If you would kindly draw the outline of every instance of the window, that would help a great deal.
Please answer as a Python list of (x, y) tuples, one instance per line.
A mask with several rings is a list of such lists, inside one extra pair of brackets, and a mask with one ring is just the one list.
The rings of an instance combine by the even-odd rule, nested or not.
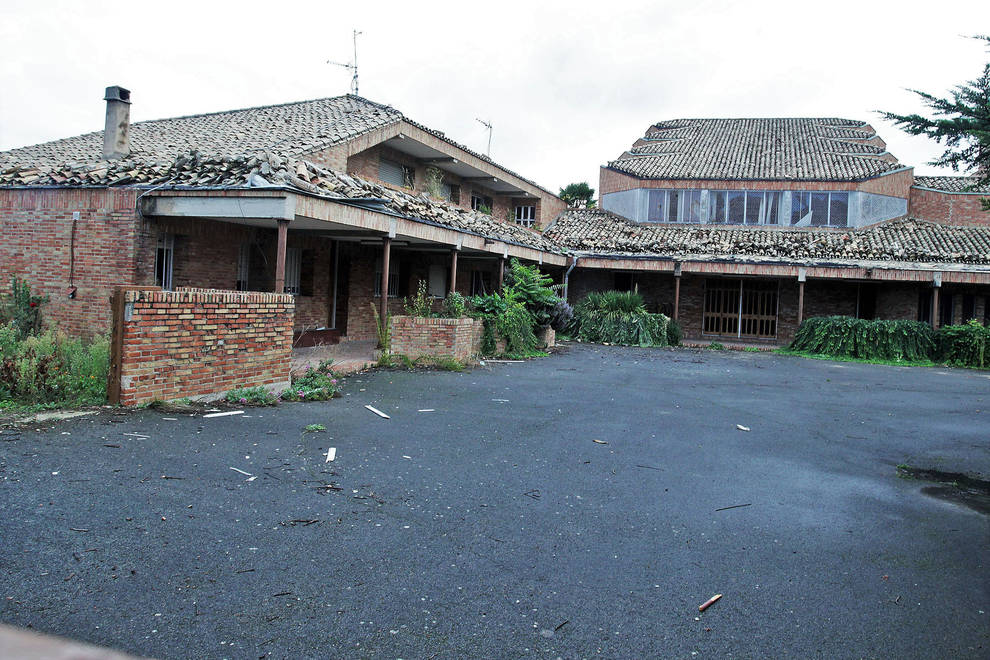
[(810, 193), (798, 191), (792, 192), (791, 199), (791, 225), (806, 226), (810, 225), (811, 216), (810, 197)]
[(703, 316), (703, 334), (733, 336), (739, 338), (775, 338), (777, 329), (778, 285), (777, 281), (706, 280)]
[[(388, 281), (388, 297), (397, 297), (399, 294), (399, 283), (400, 279), (399, 274), (398, 265), (390, 260), (390, 269)], [(374, 297), (380, 297), (382, 294), (382, 279), (383, 261), (379, 257), (376, 262), (375, 283)]]
[(525, 206), (515, 206), (515, 220), (516, 224), (528, 227), (532, 227), (535, 221), (535, 205), (529, 205)]
[(702, 190), (686, 190), (681, 193), (682, 205), (679, 215), (681, 222), (690, 223), (700, 223), (702, 220)]
[(728, 191), (728, 224), (744, 224), (745, 214), (745, 206), (746, 196), (745, 192), (739, 191)]
[(379, 179), (383, 182), (402, 187), (413, 188), (415, 181), (415, 172), (412, 167), (382, 158), (379, 162)]
[(476, 211), (491, 214), (493, 206), (493, 201), (491, 197), (477, 194), (478, 193), (472, 193), (471, 202), (471, 208)]
[(249, 290), (250, 256), (252, 247), (250, 243), (243, 243), (239, 246), (238, 263), (238, 272), (236, 284), (236, 289), (240, 291), (245, 291)]
[(456, 204), (460, 204), (460, 186), (455, 184), (443, 183), (441, 186), (441, 194), (444, 199)]
[(667, 197), (667, 217), (666, 221), (670, 223), (676, 223), (678, 220), (678, 216), (680, 209), (682, 191), (676, 190), (669, 190)]
[(794, 191), (791, 196), (791, 224), (799, 226), (821, 226), (844, 227), (848, 225), (848, 192), (820, 192)]
[(745, 202), (746, 206), (744, 215), (745, 219), (745, 224), (760, 224), (761, 220), (761, 213), (764, 195), (762, 192), (755, 192), (751, 191), (746, 193)]
[(709, 191), (708, 222), (714, 224), (726, 224), (727, 191)]
[(301, 277), (302, 251), (300, 248), (286, 248), (285, 259), (284, 288), (284, 292), (296, 295), (301, 293), (300, 283)]
[(665, 214), (667, 199), (666, 190), (649, 190), (648, 203), (647, 222), (664, 222), (666, 218)]
[(848, 193), (842, 192), (831, 192), (830, 197), (829, 226), (838, 227), (846, 227), (848, 224)]
[(172, 290), (173, 286), (173, 266), (174, 244), (174, 235), (170, 233), (163, 233), (159, 235), (157, 243), (155, 265), (155, 284), (165, 290)]
[(441, 264), (432, 264), (429, 268), (428, 291), (429, 295), (436, 298), (444, 298), (447, 293), (447, 276), (448, 270), (446, 266)]
[(848, 225), (848, 192), (821, 192), (797, 191), (790, 193), (779, 191), (687, 189), (679, 190), (651, 190), (647, 191), (647, 205), (645, 222), (756, 225), (778, 225), (787, 223), (785, 194), (791, 197), (790, 225), (844, 227)]

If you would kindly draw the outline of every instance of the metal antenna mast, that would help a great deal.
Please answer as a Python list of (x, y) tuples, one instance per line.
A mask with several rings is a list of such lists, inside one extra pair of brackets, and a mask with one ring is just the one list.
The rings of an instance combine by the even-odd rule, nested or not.
[(355, 95), (359, 95), (358, 76), (358, 65), (356, 39), (362, 32), (355, 30), (353, 32), (353, 43), (354, 55), (352, 63), (342, 63), (329, 60), (325, 63), (331, 64), (345, 68), (352, 72), (351, 93)]
[(492, 125), (490, 121), (486, 121), (476, 117), (476, 120), (486, 127), (488, 131), (488, 146), (486, 152), (486, 156), (490, 157), (490, 153), (492, 136)]

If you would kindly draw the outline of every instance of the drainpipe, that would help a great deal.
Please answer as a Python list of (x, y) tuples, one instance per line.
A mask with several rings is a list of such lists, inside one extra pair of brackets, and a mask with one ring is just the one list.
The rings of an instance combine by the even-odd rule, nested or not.
[(578, 256), (572, 256), (572, 262), (565, 273), (563, 280), (563, 290), (564, 294), (563, 298), (566, 303), (568, 300), (569, 276), (571, 272), (577, 264)]

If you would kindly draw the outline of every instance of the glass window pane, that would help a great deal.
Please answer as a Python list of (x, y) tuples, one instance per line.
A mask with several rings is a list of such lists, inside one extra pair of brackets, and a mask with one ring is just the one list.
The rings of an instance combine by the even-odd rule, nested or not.
[(812, 215), (811, 222), (812, 226), (826, 226), (828, 223), (828, 200), (829, 194), (824, 192), (820, 193), (811, 193), (811, 211)]
[(746, 193), (746, 203), (745, 224), (759, 224), (763, 201), (763, 192), (751, 192)]
[(848, 223), (848, 193), (840, 192), (834, 192), (830, 194), (830, 218), (829, 222), (830, 226), (842, 227), (846, 227)]
[(668, 212), (667, 221), (673, 223), (678, 222), (680, 214), (680, 208), (683, 196), (682, 191), (676, 190), (670, 190), (668, 193)]
[(701, 190), (692, 190), (690, 191), (684, 191), (683, 196), (684, 200), (683, 205), (683, 213), (682, 222), (697, 223), (701, 222)]
[(666, 190), (649, 190), (648, 205), (647, 222), (662, 222), (665, 220), (666, 200)]
[(779, 216), (781, 192), (765, 192), (765, 199), (764, 212), (761, 220), (762, 224), (775, 225), (779, 223)]
[(726, 222), (726, 191), (709, 191), (709, 210), (708, 223), (723, 224)]
[(802, 191), (796, 191), (792, 193), (791, 212), (791, 224), (805, 226), (810, 224), (810, 193)]
[(728, 223), (733, 224), (743, 224), (744, 220), (745, 198), (745, 192), (739, 191), (730, 191), (727, 193), (728, 199)]

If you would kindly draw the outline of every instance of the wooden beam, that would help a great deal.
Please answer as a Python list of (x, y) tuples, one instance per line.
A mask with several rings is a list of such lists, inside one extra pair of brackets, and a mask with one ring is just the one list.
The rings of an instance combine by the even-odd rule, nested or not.
[(457, 268), (458, 256), (458, 249), (455, 248), (451, 250), (451, 263), (450, 272), (449, 293), (454, 293), (456, 289)]
[(799, 281), (798, 309), (797, 310), (797, 325), (800, 326), (803, 320), (804, 297), (805, 295), (805, 281)]
[(382, 323), (387, 323), (388, 309), (388, 290), (391, 244), (392, 239), (388, 237), (383, 237), (383, 255), (380, 309), (380, 318)]
[(940, 288), (935, 286), (932, 290), (932, 293), (931, 325), (934, 330), (938, 330), (939, 326), (939, 296)]
[(283, 219), (279, 219), (277, 230), (277, 248), (276, 261), (275, 284), (275, 293), (284, 293), (285, 287), (285, 271), (286, 249), (288, 220)]

